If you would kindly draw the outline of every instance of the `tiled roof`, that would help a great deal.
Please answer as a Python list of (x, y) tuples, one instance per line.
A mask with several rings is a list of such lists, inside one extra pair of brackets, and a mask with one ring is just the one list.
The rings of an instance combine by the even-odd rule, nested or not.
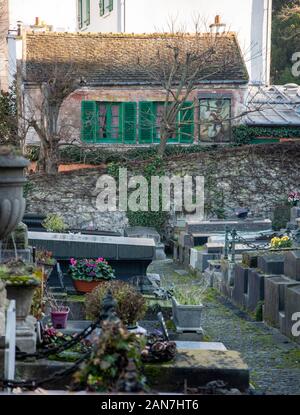
[[(54, 63), (65, 65), (73, 64), (85, 79), (88, 85), (104, 85), (139, 84), (156, 83), (153, 74), (168, 68), (172, 59), (172, 50), (167, 46), (177, 44), (180, 48), (180, 57), (186, 56), (185, 51), (199, 52), (206, 51), (211, 42), (211, 35), (205, 34), (200, 36), (190, 35), (146, 34), (142, 35), (87, 33), (53, 33), (26, 33), (26, 81), (33, 82), (41, 80), (44, 76), (46, 68)], [(214, 53), (210, 57), (195, 61), (191, 66), (191, 70), (200, 64), (203, 68), (197, 83), (206, 82), (219, 82), (223, 81), (244, 83), (248, 82), (248, 74), (235, 33), (226, 33), (226, 35), (215, 36)]]
[(247, 107), (251, 112), (248, 113), (245, 118), (245, 122), (250, 125), (263, 125), (292, 126), (300, 126), (300, 86), (295, 84), (288, 84), (286, 85), (263, 87), (252, 87), (250, 90)]

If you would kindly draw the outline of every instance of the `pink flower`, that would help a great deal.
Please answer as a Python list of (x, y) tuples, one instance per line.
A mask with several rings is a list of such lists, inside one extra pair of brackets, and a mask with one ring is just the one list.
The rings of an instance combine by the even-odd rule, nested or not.
[(104, 262), (104, 258), (101, 257), (97, 259), (96, 262), (97, 263)]
[(70, 262), (72, 266), (76, 266), (77, 262), (73, 257), (72, 259), (71, 257)]

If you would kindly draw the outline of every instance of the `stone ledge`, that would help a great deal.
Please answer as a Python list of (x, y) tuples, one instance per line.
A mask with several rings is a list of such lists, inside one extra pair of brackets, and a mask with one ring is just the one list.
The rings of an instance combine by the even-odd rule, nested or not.
[(204, 386), (209, 382), (215, 380), (223, 380), (231, 388), (236, 388), (245, 392), (249, 387), (249, 371), (248, 367), (243, 361), (239, 353), (235, 351), (189, 350), (180, 350), (176, 357), (175, 361), (162, 364), (147, 364), (145, 367), (145, 374), (151, 387), (159, 389), (160, 391), (173, 392), (179, 392), (183, 390), (185, 380), (188, 387), (193, 387)]

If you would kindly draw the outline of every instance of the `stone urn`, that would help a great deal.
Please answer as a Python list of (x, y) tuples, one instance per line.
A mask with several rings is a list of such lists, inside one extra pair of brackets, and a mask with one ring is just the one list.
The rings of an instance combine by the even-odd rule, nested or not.
[(30, 312), (32, 302), (34, 293), (36, 288), (37, 288), (37, 284), (21, 285), (13, 285), (7, 284), (6, 287), (8, 301), (13, 299), (16, 300), (16, 318), (18, 323), (24, 323), (27, 318)]
[(24, 168), (29, 165), (29, 161), (22, 157), (13, 155), (8, 152), (7, 154), (0, 154), (0, 242), (12, 232), (21, 220), (24, 214), (25, 206), (25, 200), (23, 197), (23, 188), (26, 182), (26, 178), (24, 176)]

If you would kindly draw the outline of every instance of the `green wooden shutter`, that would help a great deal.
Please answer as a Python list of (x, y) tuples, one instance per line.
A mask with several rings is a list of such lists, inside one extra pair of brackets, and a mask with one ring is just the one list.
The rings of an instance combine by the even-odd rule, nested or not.
[(121, 112), (122, 121), (121, 128), (121, 132), (124, 144), (129, 144), (136, 143), (136, 103), (134, 102), (125, 102), (127, 103), (122, 103)]
[(194, 103), (192, 102), (185, 102), (179, 114), (180, 128), (180, 143), (192, 143), (194, 140)]
[(109, 0), (109, 2), (108, 9), (110, 13), (113, 9), (113, 0)]
[(150, 144), (153, 142), (155, 133), (155, 121), (156, 119), (155, 112), (156, 114), (154, 102), (140, 102), (139, 105), (139, 143), (144, 144)]
[(81, 106), (81, 137), (82, 141), (87, 142), (96, 142), (97, 140), (98, 123), (97, 120), (97, 105), (95, 101), (82, 101)]
[(99, 0), (99, 4), (100, 16), (103, 16), (104, 14), (104, 0)]

